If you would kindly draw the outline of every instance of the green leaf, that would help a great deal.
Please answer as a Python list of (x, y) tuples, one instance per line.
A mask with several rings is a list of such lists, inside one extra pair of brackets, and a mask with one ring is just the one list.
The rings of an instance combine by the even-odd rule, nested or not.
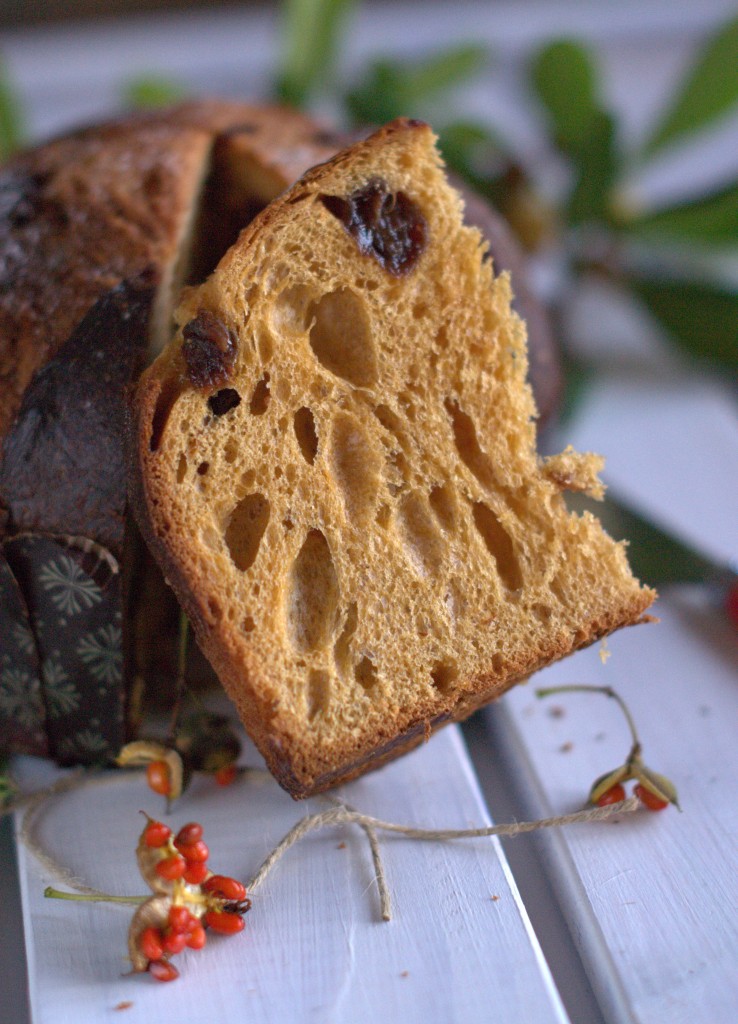
[(675, 207), (666, 208), (625, 221), (622, 226), (630, 233), (655, 238), (679, 239), (712, 245), (738, 247), (738, 182), (711, 194)]
[(287, 0), (284, 6), (283, 51), (281, 70), (276, 81), (275, 90), (280, 100), (298, 107), (304, 107), (317, 91), (329, 81), (336, 65), (340, 36), (351, 10), (355, 5), (355, 0)]
[(471, 78), (480, 71), (488, 60), (487, 48), (471, 44), (454, 47), (432, 55), (424, 60), (411, 63), (382, 59), (372, 64), (364, 81), (346, 96), (347, 108), (354, 122), (361, 124), (381, 124), (400, 116), (420, 115), (427, 101)]
[(613, 185), (619, 171), (619, 160), (617, 151), (614, 119), (607, 113), (598, 111), (589, 123), (587, 134), (582, 137), (577, 156), (577, 179), (568, 202), (567, 215), (570, 224), (579, 224), (590, 221), (609, 221)]
[(165, 106), (182, 100), (186, 94), (185, 87), (176, 82), (155, 76), (140, 76), (124, 85), (123, 96), (125, 105), (136, 108), (155, 108)]
[(547, 110), (552, 123), (554, 137), (562, 149), (569, 154), (577, 153), (585, 142), (589, 134), (591, 121), (599, 112), (596, 68), (589, 52), (580, 44), (571, 40), (559, 40), (546, 45), (534, 58), (531, 73), (531, 79), (536, 94)]
[(5, 160), (17, 149), (21, 146), (23, 139), (21, 106), (4, 65), (0, 62), (0, 160)]
[(455, 121), (439, 131), (439, 143), (442, 154), (448, 166), (464, 178), (474, 187), (483, 192), (487, 191), (492, 182), (496, 182), (508, 166), (511, 158), (507, 145), (497, 134), (479, 123), (467, 121)]
[(738, 370), (738, 294), (712, 285), (688, 281), (652, 280), (631, 275), (626, 281), (655, 318), (686, 351), (697, 358), (716, 363), (733, 371)]
[(668, 109), (665, 116), (643, 148), (643, 156), (650, 156), (684, 136), (707, 126), (726, 113), (738, 100), (738, 16), (725, 24), (709, 42), (689, 73)]

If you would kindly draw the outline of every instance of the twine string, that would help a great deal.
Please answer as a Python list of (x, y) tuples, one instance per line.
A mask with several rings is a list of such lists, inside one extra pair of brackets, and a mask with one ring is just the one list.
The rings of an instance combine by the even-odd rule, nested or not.
[[(511, 837), (545, 828), (566, 826), (571, 824), (601, 822), (617, 815), (635, 812), (640, 806), (638, 797), (631, 797), (619, 803), (598, 807), (585, 808), (575, 812), (531, 821), (505, 823), (477, 828), (453, 829), (420, 828), (387, 821), (362, 813), (333, 797), (329, 797), (334, 806), (329, 809), (303, 817), (286, 834), (268, 855), (246, 886), (251, 893), (260, 887), (272, 870), (289, 849), (311, 832), (324, 827), (345, 824), (356, 824), (362, 829), (369, 843), (380, 900), (381, 918), (388, 922), (391, 917), (391, 902), (380, 851), (378, 832), (387, 832), (412, 840), (445, 842), (462, 839), (501, 836)], [(13, 807), (26, 806), (19, 833), (20, 839), (47, 872), (69, 888), (89, 898), (104, 901), (108, 895), (88, 886), (44, 850), (36, 834), (38, 813), (50, 799), (89, 784), (96, 785), (114, 780), (109, 774), (79, 770), (47, 787), (17, 801)], [(117, 779), (139, 774), (132, 772), (117, 774)]]

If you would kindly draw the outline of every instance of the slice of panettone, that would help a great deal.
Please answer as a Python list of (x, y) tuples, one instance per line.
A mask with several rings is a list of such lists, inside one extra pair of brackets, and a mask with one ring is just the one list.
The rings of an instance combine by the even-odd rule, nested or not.
[(197, 636), (273, 773), (294, 796), (305, 796), (374, 767), (417, 743), (436, 725), (461, 718), (540, 667), (642, 617), (655, 595), (632, 577), (623, 551), (592, 516), (568, 513), (560, 488), (594, 483), (593, 458), (566, 453), (566, 475), (540, 462), (535, 449), (534, 403), (526, 379), (525, 330), (510, 308), (510, 282), (495, 274), (478, 230), (463, 225), (461, 198), (447, 183), (427, 124), (400, 119), (310, 172), (251, 223), (205, 284), (188, 293), (179, 311), (180, 333), (142, 378), (135, 398), (131, 444), (136, 508), (142, 530), (193, 623)]

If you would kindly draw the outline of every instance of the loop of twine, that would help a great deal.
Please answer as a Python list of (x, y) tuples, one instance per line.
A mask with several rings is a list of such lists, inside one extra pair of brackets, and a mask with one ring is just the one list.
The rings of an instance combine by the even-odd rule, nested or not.
[[(291, 828), (265, 859), (247, 885), (250, 893), (257, 889), (288, 850), (309, 833), (323, 827), (346, 824), (356, 824), (363, 830), (369, 843), (380, 900), (381, 918), (388, 922), (391, 917), (391, 904), (377, 836), (378, 831), (396, 834), (410, 840), (441, 841), (498, 836), (512, 837), (544, 828), (558, 827), (579, 823), (602, 822), (616, 815), (635, 812), (639, 806), (638, 797), (631, 797), (619, 803), (598, 807), (587, 808), (567, 814), (532, 821), (505, 823), (477, 828), (455, 829), (429, 829), (389, 822), (363, 813), (329, 795), (334, 807), (304, 817)], [(19, 832), (20, 839), (43, 867), (65, 885), (90, 899), (103, 900), (110, 897), (88, 886), (44, 850), (35, 834), (36, 813), (52, 798), (72, 791), (86, 784), (99, 784), (113, 781), (110, 775), (79, 770), (42, 790), (16, 801), (11, 809), (26, 808)], [(136, 774), (132, 772), (117, 776), (124, 778)]]

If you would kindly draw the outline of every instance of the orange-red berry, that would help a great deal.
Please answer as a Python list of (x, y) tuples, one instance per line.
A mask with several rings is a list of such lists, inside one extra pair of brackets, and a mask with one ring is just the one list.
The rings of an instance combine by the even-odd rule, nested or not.
[(149, 787), (155, 792), (165, 796), (169, 796), (171, 792), (171, 779), (168, 765), (162, 760), (150, 762), (147, 766), (146, 774)]
[(180, 933), (185, 933), (189, 931), (196, 920), (189, 910), (183, 906), (172, 906), (169, 911), (168, 919), (170, 928), (175, 932)]
[(170, 828), (161, 822), (155, 821), (150, 821), (145, 830), (143, 838), (146, 845), (153, 848), (157, 848), (166, 844), (172, 833)]
[(626, 796), (624, 788), (619, 782), (604, 792), (597, 801), (597, 806), (605, 806), (616, 803), (622, 802)]
[(202, 949), (206, 942), (206, 933), (204, 929), (201, 925), (197, 924), (188, 935), (187, 940), (187, 947), (197, 950)]
[(183, 876), (184, 880), (189, 884), (194, 885), (199, 885), (204, 882), (207, 878), (209, 871), (206, 862), (185, 862), (186, 866)]
[(217, 784), (224, 787), (232, 784), (236, 778), (238, 773), (238, 769), (234, 761), (217, 770), (214, 774), (214, 777)]
[(246, 896), (246, 888), (240, 881), (226, 876), (218, 875), (213, 875), (202, 884), (203, 891), (222, 897), (227, 900), (238, 901), (243, 900)]
[(207, 911), (204, 916), (204, 920), (207, 925), (215, 931), (227, 935), (235, 934), (243, 930), (245, 926), (243, 918), (237, 914), (225, 912), (213, 911)]
[(193, 844), (202, 839), (203, 835), (203, 827), (198, 823), (192, 822), (183, 826), (178, 832), (174, 842), (176, 846)]
[(179, 977), (179, 972), (175, 966), (168, 961), (160, 960), (150, 962), (148, 970), (150, 974), (159, 981), (172, 981)]
[(660, 798), (640, 784), (634, 787), (634, 793), (645, 807), (652, 811), (659, 811), (664, 809), (668, 806), (669, 801)]
[(139, 947), (142, 953), (148, 960), (153, 961), (160, 960), (163, 954), (163, 937), (160, 931), (154, 927), (147, 927), (141, 934), (139, 938)]
[(203, 840), (187, 845), (175, 842), (177, 848), (183, 857), (190, 863), (207, 861), (210, 852), (208, 847)]
[(174, 955), (182, 952), (187, 944), (187, 937), (186, 933), (176, 932), (170, 930), (164, 935), (163, 942), (163, 948), (169, 955)]
[(155, 866), (156, 873), (163, 879), (169, 881), (173, 881), (180, 878), (184, 875), (187, 865), (185, 859), (179, 855), (173, 855), (158, 862)]

